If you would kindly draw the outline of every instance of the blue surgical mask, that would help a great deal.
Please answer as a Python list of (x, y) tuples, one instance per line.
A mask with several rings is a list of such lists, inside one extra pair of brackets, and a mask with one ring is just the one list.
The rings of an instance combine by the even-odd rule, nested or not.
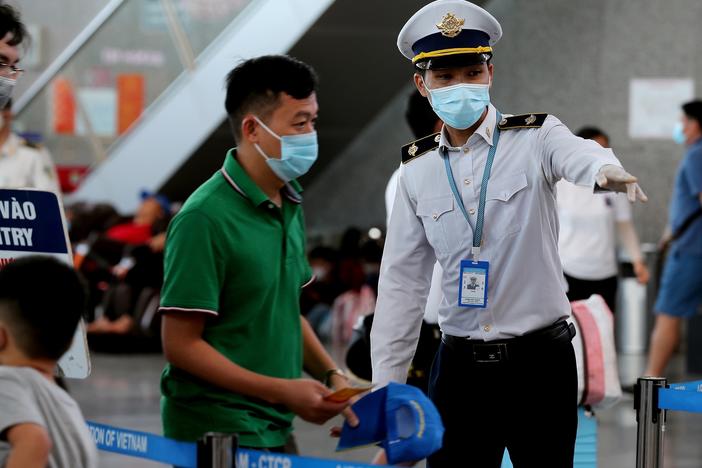
[(475, 124), (481, 117), (490, 102), (489, 90), (490, 84), (473, 84), (463, 83), (446, 87), (433, 89), (428, 88), (425, 81), (425, 88), (429, 91), (430, 97), (430, 103), (434, 111), (441, 120), (450, 127), (461, 130), (465, 130)]
[(683, 125), (680, 121), (674, 125), (672, 134), (672, 138), (675, 143), (683, 146), (686, 142), (686, 137), (684, 131)]
[(254, 117), (259, 124), (268, 132), (276, 138), (281, 141), (281, 155), (280, 159), (270, 157), (262, 150), (258, 144), (254, 144), (259, 153), (264, 157), (268, 165), (278, 178), (285, 182), (298, 178), (308, 172), (316, 160), (318, 155), (318, 149), (317, 134), (315, 131), (304, 134), (279, 136), (263, 123), (258, 117)]

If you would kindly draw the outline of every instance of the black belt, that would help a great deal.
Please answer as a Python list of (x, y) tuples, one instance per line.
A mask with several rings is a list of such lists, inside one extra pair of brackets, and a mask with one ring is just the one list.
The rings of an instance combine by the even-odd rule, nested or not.
[(570, 342), (575, 335), (575, 326), (562, 319), (553, 325), (515, 338), (487, 342), (480, 340), (472, 340), (445, 334), (442, 337), (442, 342), (452, 350), (464, 353), (476, 363), (498, 363), (510, 360), (510, 355), (517, 356), (519, 351), (537, 348), (553, 343)]

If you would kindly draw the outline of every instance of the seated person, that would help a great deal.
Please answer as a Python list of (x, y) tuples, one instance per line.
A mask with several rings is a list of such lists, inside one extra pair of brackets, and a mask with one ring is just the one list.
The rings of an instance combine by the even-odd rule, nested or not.
[(320, 246), (309, 251), (308, 258), (315, 280), (302, 290), (300, 302), (302, 313), (307, 319), (317, 335), (324, 342), (331, 342), (331, 306), (338, 295), (343, 291), (338, 279), (338, 253), (332, 248)]
[(163, 279), (163, 250), (165, 242), (165, 231), (170, 217), (171, 203), (165, 196), (145, 191), (141, 194), (142, 202), (133, 218), (111, 226), (101, 235), (96, 237), (86, 250), (81, 270), (85, 272), (89, 280), (94, 305), (101, 304), (103, 313), (88, 325), (88, 333), (109, 333), (126, 334), (136, 330), (134, 317), (141, 314), (136, 310), (140, 302), (149, 303), (148, 298), (159, 292)]
[(140, 245), (149, 243), (154, 236), (160, 232), (165, 231), (170, 212), (170, 201), (164, 195), (148, 192), (150, 191), (142, 191), (141, 196), (142, 202), (132, 220), (114, 226), (106, 231), (105, 236), (107, 239), (129, 245)]
[(97, 466), (97, 452), (77, 403), (57, 384), (53, 374), (59, 359), (69, 348), (79, 321), (85, 309), (86, 299), (84, 284), (71, 268), (49, 257), (32, 256), (19, 259), (0, 270), (0, 466), (7, 468), (47, 467), (52, 468), (80, 468)]

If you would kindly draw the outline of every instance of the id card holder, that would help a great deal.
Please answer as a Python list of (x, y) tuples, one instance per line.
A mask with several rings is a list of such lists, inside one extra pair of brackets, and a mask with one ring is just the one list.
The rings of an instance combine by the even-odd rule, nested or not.
[(489, 262), (480, 261), (476, 262), (469, 260), (462, 260), (460, 266), (458, 304), (459, 307), (475, 308), (484, 308), (487, 306)]

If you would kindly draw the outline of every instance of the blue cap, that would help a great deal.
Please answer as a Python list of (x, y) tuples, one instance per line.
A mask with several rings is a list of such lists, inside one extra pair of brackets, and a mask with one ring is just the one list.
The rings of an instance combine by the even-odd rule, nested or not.
[(386, 452), (388, 463), (393, 464), (424, 459), (441, 448), (444, 429), (439, 413), (434, 405), (420, 389), (404, 384), (390, 383), (389, 385), (367, 395), (351, 407), (359, 419), (359, 425), (354, 429), (345, 422), (336, 451), (374, 444), (380, 445)]
[(140, 192), (140, 197), (142, 201), (150, 198), (154, 198), (159, 204), (164, 212), (165, 215), (169, 215), (171, 212), (171, 204), (169, 199), (165, 195), (159, 194), (145, 189)]

